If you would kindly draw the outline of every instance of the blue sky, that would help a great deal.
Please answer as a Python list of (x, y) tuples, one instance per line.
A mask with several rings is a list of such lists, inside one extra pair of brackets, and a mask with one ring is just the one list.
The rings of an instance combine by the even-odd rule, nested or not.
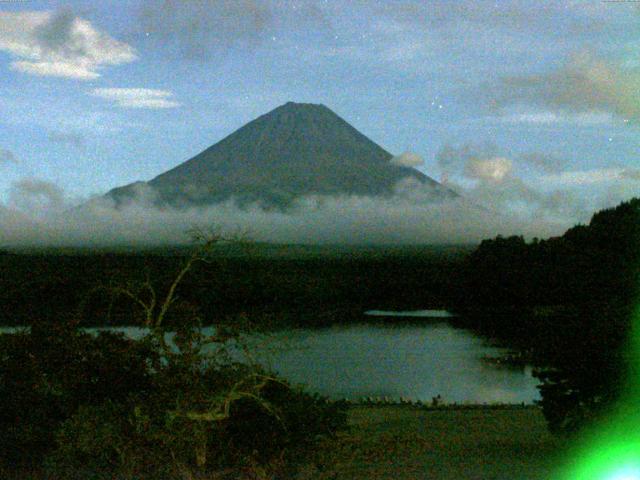
[(570, 222), (584, 219), (587, 212), (638, 194), (640, 190), (640, 22), (640, 9), (636, 2), (573, 1), (415, 1), (193, 0), (70, 2), (0, 1), (0, 201), (18, 205), (25, 195), (37, 194), (35, 185), (46, 185), (69, 203), (138, 180), (147, 180), (193, 156), (252, 119), (288, 101), (323, 103), (392, 153), (412, 152), (425, 161), (418, 169), (492, 205), (508, 204), (516, 210), (533, 202)]

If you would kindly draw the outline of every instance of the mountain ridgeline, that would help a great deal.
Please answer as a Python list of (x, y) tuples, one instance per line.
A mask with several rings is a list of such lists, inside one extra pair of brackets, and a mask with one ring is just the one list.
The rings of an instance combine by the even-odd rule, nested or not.
[(369, 139), (325, 106), (289, 102), (252, 121), (189, 160), (147, 182), (138, 182), (111, 190), (107, 195), (119, 206), (132, 200), (142, 193), (151, 196), (156, 204), (184, 207), (217, 203), (233, 199), (241, 205), (256, 203), (266, 207), (286, 207), (297, 198), (306, 195), (342, 195), (387, 196), (392, 194), (394, 186), (403, 179), (411, 179), (432, 189), (437, 197), (450, 198), (455, 194), (418, 170), (391, 163), (393, 155)]

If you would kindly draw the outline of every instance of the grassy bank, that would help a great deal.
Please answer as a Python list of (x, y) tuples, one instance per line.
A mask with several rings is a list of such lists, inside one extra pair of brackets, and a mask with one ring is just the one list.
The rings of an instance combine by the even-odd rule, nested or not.
[[(453, 409), (445, 408), (430, 410), (407, 405), (385, 406), (351, 406), (348, 413), (350, 431), (339, 435), (338, 440), (327, 442), (317, 452), (316, 465), (303, 468), (296, 480), (321, 480), (330, 479), (369, 480), (385, 479), (402, 480), (545, 480), (553, 478), (553, 472), (562, 460), (567, 441), (548, 434), (543, 416), (537, 407)], [(43, 476), (35, 472), (11, 472), (6, 470), (0, 475), (8, 480), (19, 479), (44, 480)], [(250, 478), (239, 475), (238, 479)]]
[(542, 414), (538, 408), (492, 408), (427, 410), (409, 406), (354, 406), (349, 409), (350, 432), (341, 435), (339, 442), (328, 445), (319, 455), (319, 468), (307, 470), (305, 478), (314, 479), (335, 478), (339, 479), (450, 480), (478, 479), (487, 480), (544, 480), (553, 479), (553, 471), (561, 460), (566, 441), (549, 434)]

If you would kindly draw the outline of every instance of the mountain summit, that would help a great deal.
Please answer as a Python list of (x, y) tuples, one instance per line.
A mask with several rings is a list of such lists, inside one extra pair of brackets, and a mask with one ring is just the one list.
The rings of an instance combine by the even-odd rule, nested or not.
[(257, 202), (265, 206), (287, 206), (297, 197), (314, 194), (325, 195), (351, 194), (373, 196), (390, 195), (397, 181), (409, 178), (431, 186), (445, 196), (454, 195), (451, 191), (415, 169), (391, 163), (392, 155), (373, 142), (324, 105), (289, 102), (257, 118), (189, 160), (147, 182), (139, 182), (111, 190), (107, 195), (119, 205), (128, 201), (143, 191), (150, 192), (158, 203), (179, 206), (201, 205), (220, 202), (232, 198), (242, 204)]

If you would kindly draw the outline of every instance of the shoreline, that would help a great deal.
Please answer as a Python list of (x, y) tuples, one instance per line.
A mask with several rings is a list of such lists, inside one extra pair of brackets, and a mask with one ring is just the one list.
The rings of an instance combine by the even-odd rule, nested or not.
[(444, 403), (436, 405), (419, 401), (413, 402), (396, 401), (392, 400), (388, 401), (382, 400), (370, 402), (366, 401), (355, 401), (346, 399), (338, 400), (347, 404), (351, 408), (361, 408), (365, 407), (376, 408), (412, 408), (423, 411), (446, 411), (469, 410), (543, 410), (537, 403), (455, 403)]

